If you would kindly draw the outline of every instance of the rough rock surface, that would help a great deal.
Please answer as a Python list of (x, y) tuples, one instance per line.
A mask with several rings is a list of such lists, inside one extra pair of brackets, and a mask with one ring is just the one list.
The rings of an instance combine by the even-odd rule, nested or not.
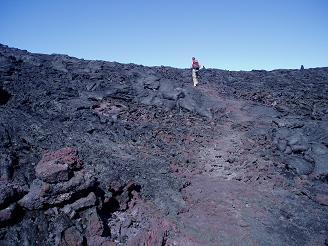
[(60, 150), (53, 153), (49, 153), (45, 154), (37, 165), (35, 169), (36, 177), (46, 182), (50, 183), (54, 183), (62, 181), (68, 181), (70, 178), (72, 170), (76, 170), (82, 167), (82, 161), (77, 157), (77, 153), (75, 149), (71, 148), (65, 148)]
[(328, 68), (238, 72), (213, 69), (199, 70), (200, 83), (195, 89), (192, 85), (190, 70), (165, 67), (149, 67), (111, 62), (81, 60), (64, 55), (52, 55), (34, 54), (0, 45), (0, 245), (260, 245), (326, 245), (328, 238)]

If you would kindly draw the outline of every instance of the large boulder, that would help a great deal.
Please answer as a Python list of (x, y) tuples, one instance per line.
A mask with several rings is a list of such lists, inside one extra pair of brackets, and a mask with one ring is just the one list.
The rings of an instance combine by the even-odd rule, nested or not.
[(65, 181), (69, 180), (72, 174), (71, 170), (69, 169), (67, 164), (62, 164), (51, 162), (42, 162), (44, 163), (39, 163), (35, 169), (36, 173), (36, 176), (44, 181), (49, 183), (53, 183)]
[(93, 209), (90, 209), (83, 214), (83, 224), (87, 225), (86, 226), (86, 231), (85, 233), (87, 237), (100, 236), (102, 236), (104, 232), (104, 225), (95, 208), (91, 208)]
[(314, 168), (313, 164), (299, 157), (293, 156), (292, 157), (286, 158), (285, 163), (289, 169), (293, 170), (295, 172), (299, 175), (308, 175), (312, 173), (314, 169)]
[(46, 195), (49, 191), (50, 189), (50, 185), (40, 180), (36, 179), (37, 180), (34, 180), (30, 186), (30, 189), (28, 193), (20, 200), (18, 202), (19, 205), (29, 210), (38, 209), (44, 208), (43, 207), (46, 202)]
[(153, 75), (149, 75), (149, 76), (143, 79), (142, 81), (144, 85), (144, 88), (152, 90), (158, 90), (158, 89), (160, 86), (160, 78), (156, 77), (158, 76)]
[(300, 132), (296, 132), (296, 133), (288, 137), (287, 142), (288, 140), (288, 145), (292, 147), (293, 149), (293, 146), (304, 146), (305, 150), (308, 148), (307, 143), (308, 143), (308, 139)]
[(82, 192), (88, 191), (96, 186), (96, 179), (94, 176), (94, 174), (85, 170), (77, 171), (74, 176), (68, 181), (55, 184), (49, 184), (43, 181), (38, 179), (34, 180), (30, 188), (29, 193), (24, 196), (18, 203), (23, 207), (29, 210), (42, 209), (46, 205), (51, 206), (60, 205), (70, 200), (73, 196)]
[(169, 80), (162, 80), (160, 84), (160, 86), (159, 90), (162, 98), (175, 101), (179, 98), (180, 98), (184, 97), (184, 93), (182, 89), (183, 88), (175, 87), (175, 84)]
[(315, 163), (314, 174), (320, 177), (328, 177), (328, 154), (324, 154), (322, 155), (318, 155), (314, 156)]
[(76, 214), (75, 213), (81, 210), (92, 207), (96, 205), (97, 199), (96, 195), (92, 192), (86, 197), (84, 197), (79, 199), (73, 203), (71, 204), (66, 205), (63, 209), (64, 212), (72, 217)]
[(63, 148), (63, 149), (53, 152), (45, 154), (37, 165), (35, 169), (37, 178), (49, 183), (55, 183), (64, 181), (68, 181), (72, 175), (72, 171), (82, 168), (82, 161), (78, 158), (76, 149), (70, 148)]

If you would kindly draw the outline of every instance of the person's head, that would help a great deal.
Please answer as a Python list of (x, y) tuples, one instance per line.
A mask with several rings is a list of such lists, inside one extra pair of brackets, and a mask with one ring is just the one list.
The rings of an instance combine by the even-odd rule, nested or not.
[(195, 59), (195, 57), (192, 57), (193, 62)]

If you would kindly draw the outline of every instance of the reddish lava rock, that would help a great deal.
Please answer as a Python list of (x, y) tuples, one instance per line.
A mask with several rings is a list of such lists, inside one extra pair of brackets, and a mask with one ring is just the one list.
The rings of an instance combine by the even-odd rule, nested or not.
[(67, 147), (57, 151), (48, 153), (45, 154), (40, 162), (43, 161), (43, 162), (56, 161), (56, 163), (61, 164), (66, 164), (68, 165), (70, 169), (74, 170), (82, 168), (82, 162), (78, 157), (78, 155), (77, 150), (71, 147)]
[(87, 245), (92, 246), (113, 246), (117, 245), (117, 244), (104, 237), (96, 236), (94, 236), (90, 238), (89, 239), (87, 243)]
[(86, 233), (87, 237), (100, 236), (102, 235), (104, 231), (104, 227), (103, 223), (96, 210), (92, 210), (92, 211), (89, 215), (87, 223), (86, 222), (87, 228)]
[(63, 232), (62, 238), (60, 244), (60, 246), (82, 246), (83, 244), (83, 237), (81, 233), (74, 227), (71, 227), (67, 229)]
[(82, 162), (77, 155), (77, 151), (75, 149), (68, 147), (57, 151), (45, 154), (37, 165), (35, 169), (37, 177), (42, 180), (49, 183), (55, 183), (64, 181), (68, 181), (70, 179), (72, 170), (79, 170), (82, 166)]

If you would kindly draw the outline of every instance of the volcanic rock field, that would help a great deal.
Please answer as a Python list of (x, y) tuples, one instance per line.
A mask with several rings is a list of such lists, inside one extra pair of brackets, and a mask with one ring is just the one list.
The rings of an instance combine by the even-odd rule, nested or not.
[(65, 55), (34, 54), (0, 44), (0, 245), (148, 245), (328, 245), (328, 68), (265, 71), (259, 70), (237, 72), (217, 69), (200, 69), (199, 74), (199, 86), (192, 86), (191, 70), (160, 66), (156, 67), (79, 59)]

